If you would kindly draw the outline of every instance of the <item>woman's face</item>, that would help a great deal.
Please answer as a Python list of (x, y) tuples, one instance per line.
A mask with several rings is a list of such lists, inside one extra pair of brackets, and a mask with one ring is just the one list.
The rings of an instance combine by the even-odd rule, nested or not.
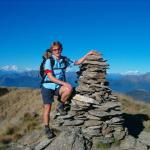
[(61, 48), (58, 46), (53, 46), (52, 48), (52, 52), (54, 56), (59, 57), (61, 56), (61, 52), (62, 52)]

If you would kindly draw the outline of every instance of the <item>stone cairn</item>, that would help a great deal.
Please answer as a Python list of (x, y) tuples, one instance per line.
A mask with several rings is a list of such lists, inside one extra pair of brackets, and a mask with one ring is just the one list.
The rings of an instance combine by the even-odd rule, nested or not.
[(112, 90), (108, 87), (109, 83), (106, 79), (106, 68), (107, 70), (109, 65), (108, 65), (105, 60), (101, 57), (101, 54), (97, 53), (97, 55), (92, 55), (88, 56), (88, 58), (80, 67), (80, 71), (77, 72), (78, 76), (78, 85), (76, 88), (75, 96), (71, 99), (71, 107), (66, 116), (59, 116), (55, 119), (55, 123), (60, 127), (65, 127), (63, 128), (72, 127), (80, 127), (83, 134), (87, 139), (99, 138), (105, 143), (110, 143), (114, 141), (118, 141), (124, 139), (124, 138), (127, 134), (127, 130), (123, 125), (124, 121), (123, 116), (123, 114), (121, 110), (121, 105), (116, 96), (112, 94)]

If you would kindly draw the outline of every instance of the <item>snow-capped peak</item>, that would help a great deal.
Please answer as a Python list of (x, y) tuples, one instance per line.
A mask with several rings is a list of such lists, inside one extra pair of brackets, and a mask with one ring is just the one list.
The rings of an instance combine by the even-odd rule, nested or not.
[(2, 67), (1, 66), (0, 70), (5, 71), (18, 72), (30, 71), (34, 69), (28, 68), (19, 67), (15, 65), (7, 65)]
[(140, 75), (142, 73), (140, 71), (136, 70), (129, 70), (123, 73), (120, 74), (124, 75)]
[(7, 65), (0, 68), (0, 69), (6, 71), (18, 71), (18, 67), (15, 65)]

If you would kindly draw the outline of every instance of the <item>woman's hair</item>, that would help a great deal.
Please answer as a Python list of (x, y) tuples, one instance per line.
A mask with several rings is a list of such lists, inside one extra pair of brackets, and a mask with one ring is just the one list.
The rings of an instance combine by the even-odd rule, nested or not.
[(62, 45), (59, 41), (55, 41), (51, 44), (50, 49), (51, 53), (52, 51), (53, 46), (59, 46), (59, 47), (62, 51), (63, 47)]
[(44, 54), (43, 57), (43, 59), (47, 59), (51, 57), (52, 54), (51, 53), (50, 49), (47, 49)]

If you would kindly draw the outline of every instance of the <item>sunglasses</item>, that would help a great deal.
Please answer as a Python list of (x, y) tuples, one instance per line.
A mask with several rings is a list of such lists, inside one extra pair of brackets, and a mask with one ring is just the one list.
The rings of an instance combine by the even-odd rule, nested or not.
[(52, 49), (52, 51), (61, 51), (61, 49)]

